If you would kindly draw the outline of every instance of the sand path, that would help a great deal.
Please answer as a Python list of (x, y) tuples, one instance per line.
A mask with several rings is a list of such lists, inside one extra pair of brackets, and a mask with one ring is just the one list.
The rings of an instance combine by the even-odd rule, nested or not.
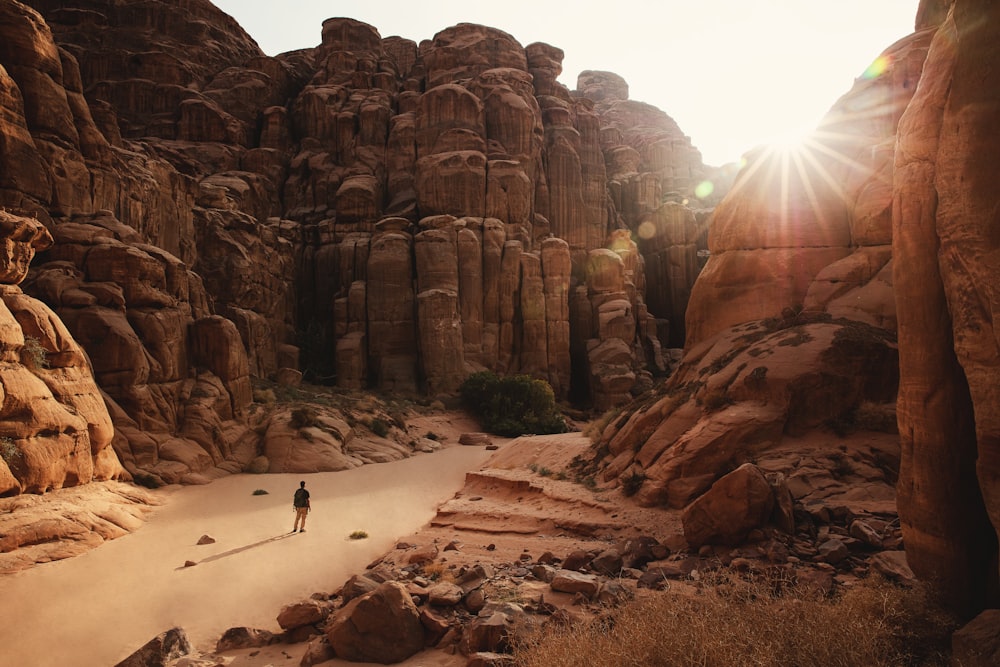
[[(240, 625), (279, 631), (275, 619), (282, 606), (318, 591), (333, 592), (350, 576), (393, 547), (396, 539), (413, 534), (433, 517), (437, 506), (461, 488), (466, 471), (477, 470), (492, 454), (482, 448), (453, 446), (432, 454), (340, 472), (299, 475), (232, 476), (206, 486), (162, 489), (166, 502), (141, 529), (80, 556), (0, 577), (0, 664), (39, 667), (107, 667), (123, 659), (152, 637), (176, 625), (184, 628), (195, 647), (209, 649), (226, 629)], [(294, 517), (290, 500), (301, 478), (311, 493), (313, 509), (304, 534), (290, 534)], [(356, 529), (368, 532), (368, 540), (350, 540), (347, 536)], [(196, 542), (205, 533), (218, 540), (215, 544), (198, 546)], [(252, 495), (257, 488), (268, 490), (268, 495)], [(198, 565), (184, 568), (186, 560)]]

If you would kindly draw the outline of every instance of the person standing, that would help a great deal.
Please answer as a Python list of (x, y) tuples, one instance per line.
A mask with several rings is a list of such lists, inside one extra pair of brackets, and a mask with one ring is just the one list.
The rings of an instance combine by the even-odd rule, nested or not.
[(305, 487), (305, 481), (300, 481), (300, 488), (296, 490), (293, 499), (293, 508), (296, 514), (292, 532), (305, 532), (305, 524), (307, 515), (311, 509), (310, 502), (310, 493)]

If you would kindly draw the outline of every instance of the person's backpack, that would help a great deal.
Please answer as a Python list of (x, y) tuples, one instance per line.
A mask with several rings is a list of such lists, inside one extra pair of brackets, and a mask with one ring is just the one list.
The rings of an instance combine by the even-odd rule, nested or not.
[(293, 502), (294, 507), (307, 507), (308, 505), (309, 493), (303, 487), (295, 491)]

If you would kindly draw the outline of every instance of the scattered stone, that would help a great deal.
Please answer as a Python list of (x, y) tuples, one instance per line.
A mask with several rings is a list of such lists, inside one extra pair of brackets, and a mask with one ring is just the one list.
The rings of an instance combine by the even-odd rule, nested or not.
[(623, 567), (628, 568), (640, 568), (654, 560), (662, 560), (669, 556), (669, 549), (650, 536), (641, 536), (636, 538), (626, 540), (619, 546), (619, 550), (622, 555)]
[(460, 551), (460, 542), (453, 540), (446, 545), (443, 549), (443, 551)]
[(197, 565), (197, 562), (190, 560), (186, 560), (184, 564), (184, 568), (191, 567)]
[(206, 534), (206, 535), (201, 536), (197, 542), (197, 545), (207, 545), (216, 543), (216, 540), (212, 537)]
[(274, 634), (266, 630), (243, 627), (233, 627), (224, 632), (216, 644), (216, 651), (219, 652), (252, 648), (259, 648), (270, 644), (274, 639)]
[(575, 550), (566, 556), (563, 560), (562, 565), (562, 569), (567, 570), (580, 571), (588, 565), (592, 559), (594, 555), (582, 550)]
[(871, 525), (859, 519), (854, 521), (850, 524), (849, 531), (850, 536), (858, 540), (875, 549), (881, 549), (883, 546), (883, 538)]
[(311, 639), (299, 663), (299, 667), (308, 667), (330, 661), (336, 657), (333, 650), (325, 636), (319, 636)]
[(461, 445), (472, 446), (488, 446), (493, 444), (489, 434), (483, 433), (464, 433), (459, 437), (459, 442)]
[(450, 626), (448, 621), (433, 611), (428, 609), (420, 609), (420, 621), (427, 634), (426, 643), (432, 646), (437, 644), (446, 634)]
[(547, 583), (551, 583), (557, 569), (550, 565), (540, 564), (532, 565), (531, 573), (537, 580)]
[(428, 591), (427, 599), (430, 605), (451, 607), (460, 603), (465, 593), (459, 586), (449, 582), (441, 582), (431, 587)]
[(380, 583), (369, 577), (362, 575), (353, 575), (343, 586), (340, 593), (345, 603), (372, 591), (376, 589)]
[(598, 592), (600, 585), (598, 578), (594, 575), (586, 574), (570, 570), (563, 569), (556, 572), (550, 584), (553, 591), (568, 593), (582, 593), (591, 599)]
[(546, 551), (541, 554), (537, 560), (537, 562), (541, 564), (550, 565), (556, 562), (557, 560), (553, 553), (550, 551)]
[(285, 630), (290, 630), (309, 625), (315, 625), (324, 620), (329, 612), (329, 607), (314, 600), (306, 600), (284, 606), (280, 611), (277, 617), (277, 621), (280, 627)]
[(191, 645), (183, 629), (179, 628), (173, 628), (154, 638), (128, 657), (114, 666), (117, 667), (162, 667), (170, 661), (189, 655), (191, 651)]
[(433, 544), (423, 547), (419, 547), (407, 557), (407, 562), (411, 564), (421, 564), (433, 561), (438, 555), (439, 551), (437, 546)]
[(631, 588), (617, 581), (606, 581), (600, 588), (596, 597), (596, 601), (607, 606), (618, 606), (634, 599), (634, 593)]
[(618, 576), (623, 568), (623, 557), (615, 547), (602, 552), (590, 562), (590, 567), (596, 572), (610, 576)]
[(482, 564), (477, 564), (461, 574), (456, 583), (466, 594), (482, 586), (488, 579), (492, 578), (494, 573), (491, 566)]
[(507, 613), (500, 611), (495, 611), (484, 616), (480, 615), (464, 628), (462, 639), (462, 647), (463, 653), (468, 654), (483, 652), (506, 652), (512, 624), (512, 619)]
[(827, 540), (818, 546), (817, 551), (817, 558), (824, 562), (834, 565), (840, 563), (849, 556), (849, 551), (847, 546), (839, 539), (833, 538)]
[(873, 556), (869, 561), (871, 568), (891, 580), (906, 584), (912, 584), (916, 582), (915, 576), (908, 564), (905, 551), (883, 551)]
[(478, 614), (485, 606), (487, 602), (485, 595), (481, 588), (470, 591), (463, 599), (463, 604), (468, 611), (473, 614)]

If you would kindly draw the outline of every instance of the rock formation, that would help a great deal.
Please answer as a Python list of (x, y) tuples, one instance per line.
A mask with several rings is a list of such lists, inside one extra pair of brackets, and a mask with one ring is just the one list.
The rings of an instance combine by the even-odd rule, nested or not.
[(42, 302), (25, 294), (19, 286), (36, 251), (52, 243), (52, 237), (43, 225), (36, 220), (0, 211), (0, 227), (4, 241), (0, 257), (0, 291), (3, 349), (3, 398), (0, 410), (0, 495), (43, 492), (93, 481), (117, 478), (125, 473), (111, 446), (115, 431), (86, 354), (70, 334), (61, 320)]
[(899, 493), (900, 514), (910, 561), (917, 576), (936, 582), (965, 615), (1000, 604), (997, 533), (1000, 528), (1000, 348), (995, 315), (1000, 303), (994, 286), (1000, 276), (996, 190), (990, 186), (990, 156), (999, 144), (996, 129), (1000, 106), (985, 90), (995, 89), (1000, 52), (997, 48), (999, 10), (987, 2), (955, 2), (933, 39), (921, 83), (901, 122), (895, 160), (893, 226), (894, 278), (899, 321), (900, 385), (898, 408), (902, 453)]
[[(602, 437), (605, 479), (642, 479), (640, 499), (685, 506), (744, 458), (782, 449), (781, 443), (819, 425), (836, 431), (874, 417), (873, 405), (890, 415), (893, 390), (884, 383), (875, 400), (867, 393), (894, 374), (893, 336), (898, 335), (899, 510), (908, 558), (917, 576), (934, 584), (960, 614), (970, 616), (1000, 600), (997, 561), (1000, 522), (996, 416), (1000, 350), (991, 313), (998, 309), (991, 284), (997, 280), (995, 194), (987, 175), (996, 144), (997, 105), (987, 91), (995, 89), (997, 9), (985, 1), (921, 2), (916, 32), (889, 48), (834, 107), (797, 154), (764, 147), (755, 152), (715, 212), (708, 240), (711, 256), (694, 287), (687, 307), (686, 363), (674, 378), (630, 417), (613, 422)], [(809, 360), (823, 359), (845, 369), (843, 351), (822, 343), (817, 326), (844, 326), (865, 349), (858, 358), (882, 360), (850, 373), (855, 386), (847, 386)], [(811, 408), (829, 412), (795, 425), (783, 396), (804, 397)], [(793, 320), (804, 325), (799, 335), (766, 340), (760, 329)], [(785, 345), (800, 346), (789, 365), (779, 361)], [(802, 388), (825, 385), (832, 391), (821, 398)], [(729, 437), (741, 440), (734, 448), (725, 445)], [(776, 363), (792, 375), (774, 373)]]
[[(677, 201), (695, 202), (694, 187), (707, 173), (690, 141), (664, 112), (627, 99), (627, 85), (612, 73), (586, 72), (574, 93), (558, 82), (563, 52), (547, 44), (522, 45), (503, 31), (466, 23), (448, 28), (418, 45), (345, 17), (324, 21), (319, 46), (268, 58), (232, 19), (204, 0), (132, 3), (34, 0), (2, 4), (0, 18), (0, 206), (44, 225), (55, 244), (37, 258), (24, 289), (51, 307), (88, 355), (114, 424), (113, 447), (126, 470), (155, 482), (196, 482), (243, 469), (270, 445), (250, 428), (253, 379), (295, 382), (301, 376), (347, 388), (450, 394), (472, 370), (528, 374), (550, 381), (557, 394), (603, 409), (626, 401), (667, 368), (660, 348), (683, 333), (681, 317), (697, 268), (694, 253), (705, 219)], [(341, 457), (340, 438), (334, 452), (314, 452), (310, 461)]]

